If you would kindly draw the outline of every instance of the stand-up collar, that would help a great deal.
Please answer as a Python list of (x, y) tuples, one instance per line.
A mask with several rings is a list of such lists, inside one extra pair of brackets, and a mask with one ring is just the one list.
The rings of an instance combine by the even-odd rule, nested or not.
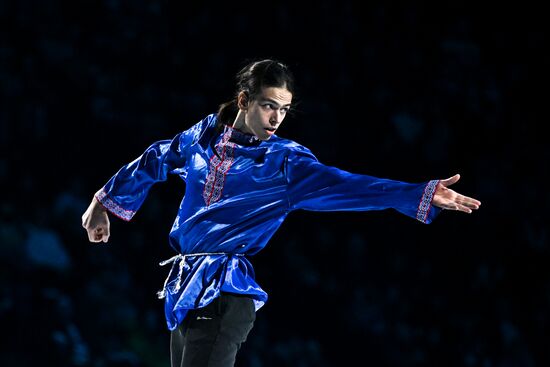
[(229, 133), (229, 141), (242, 145), (249, 146), (255, 146), (260, 144), (261, 140), (254, 135), (242, 132), (230, 126), (226, 125), (225, 128), (225, 133)]

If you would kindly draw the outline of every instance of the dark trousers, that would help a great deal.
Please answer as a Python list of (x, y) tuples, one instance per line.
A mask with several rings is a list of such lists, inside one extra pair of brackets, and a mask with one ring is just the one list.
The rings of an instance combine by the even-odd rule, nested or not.
[(190, 311), (182, 323), (171, 334), (171, 367), (230, 367), (234, 366), (237, 352), (252, 328), (255, 320), (255, 308), (253, 300), (249, 297), (227, 293), (223, 293), (206, 307)]

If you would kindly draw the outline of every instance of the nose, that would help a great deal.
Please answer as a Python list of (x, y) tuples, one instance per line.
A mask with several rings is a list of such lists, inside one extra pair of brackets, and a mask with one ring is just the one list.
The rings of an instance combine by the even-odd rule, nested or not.
[(278, 109), (275, 109), (277, 110), (274, 110), (272, 115), (271, 116), (270, 121), (271, 125), (276, 125), (282, 121), (283, 117), (283, 113)]

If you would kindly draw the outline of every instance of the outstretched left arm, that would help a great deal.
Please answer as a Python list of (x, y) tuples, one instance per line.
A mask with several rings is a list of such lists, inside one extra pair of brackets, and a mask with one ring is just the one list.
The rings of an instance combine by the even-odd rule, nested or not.
[(460, 174), (456, 174), (453, 176), (444, 180), (440, 180), (436, 188), (433, 198), (432, 205), (447, 210), (455, 210), (467, 213), (472, 213), (472, 210), (477, 210), (481, 204), (481, 202), (473, 198), (462, 195), (449, 188), (452, 185), (460, 179)]

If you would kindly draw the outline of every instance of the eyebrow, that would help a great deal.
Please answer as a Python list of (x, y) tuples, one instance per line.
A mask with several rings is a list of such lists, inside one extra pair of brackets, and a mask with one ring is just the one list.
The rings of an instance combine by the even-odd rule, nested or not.
[[(275, 100), (268, 98), (263, 98), (262, 96), (261, 102), (269, 102), (277, 106), (277, 107), (281, 107)], [(291, 103), (281, 106), (284, 107), (290, 107), (291, 105)]]

